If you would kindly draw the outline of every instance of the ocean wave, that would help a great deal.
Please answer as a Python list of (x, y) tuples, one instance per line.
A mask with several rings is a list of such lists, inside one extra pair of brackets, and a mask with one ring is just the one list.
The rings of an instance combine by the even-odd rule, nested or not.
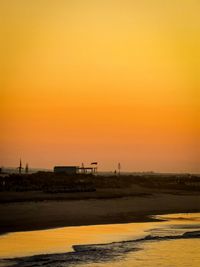
[(180, 235), (158, 236), (148, 235), (143, 238), (138, 239), (134, 240), (125, 241), (109, 243), (110, 244), (100, 244), (92, 245), (94, 244), (88, 245), (74, 245), (73, 248), (75, 252), (81, 252), (92, 251), (108, 249), (113, 249), (113, 250), (117, 248), (119, 252), (120, 250), (124, 251), (124, 247), (122, 245), (128, 244), (127, 245), (133, 244), (134, 245), (137, 243), (147, 241), (155, 241), (153, 240), (160, 241), (177, 239), (196, 238), (200, 238), (200, 232), (199, 230), (197, 231), (192, 231), (186, 232)]
[(34, 267), (38, 266), (58, 267), (62, 267), (71, 266), (75, 264), (83, 264), (94, 262), (96, 263), (119, 259), (117, 258), (121, 257), (122, 258), (125, 254), (142, 249), (143, 248), (139, 245), (145, 242), (149, 242), (169, 240), (180, 239), (196, 238), (200, 238), (200, 231), (192, 231), (186, 232), (180, 235), (171, 236), (158, 236), (148, 235), (142, 238), (135, 240), (126, 241), (109, 243), (110, 244), (102, 244), (80, 245), (73, 245), (73, 252), (57, 254), (38, 255), (29, 257), (17, 258), (11, 260), (4, 260), (4, 264), (7, 261), (7, 265), (4, 266), (17, 267)]

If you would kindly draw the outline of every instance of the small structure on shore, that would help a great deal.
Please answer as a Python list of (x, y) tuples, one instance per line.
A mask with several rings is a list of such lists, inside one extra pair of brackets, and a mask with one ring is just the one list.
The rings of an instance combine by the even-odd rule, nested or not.
[(55, 166), (54, 169), (54, 173), (63, 173), (73, 175), (77, 174), (79, 170), (79, 167), (75, 166)]
[(95, 173), (95, 169), (92, 167), (79, 167), (79, 173), (84, 174), (90, 174), (88, 173), (94, 174)]
[(55, 166), (54, 169), (54, 173), (64, 173), (69, 175), (82, 174), (96, 174), (97, 172), (97, 163), (95, 162), (96, 163), (91, 163), (91, 165), (95, 165), (95, 167), (91, 166), (93, 167), (85, 167), (83, 163), (82, 163), (81, 167), (77, 166)]

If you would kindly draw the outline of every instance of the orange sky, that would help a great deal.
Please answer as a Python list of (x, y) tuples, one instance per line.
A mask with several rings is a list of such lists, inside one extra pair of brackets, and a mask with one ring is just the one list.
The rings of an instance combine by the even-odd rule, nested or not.
[(98, 161), (100, 170), (115, 170), (117, 162), (121, 162), (123, 171), (145, 171), (200, 172), (200, 128), (199, 124), (200, 100), (200, 1), (172, 0), (167, 1), (129, 0), (66, 0), (49, 1), (29, 0), (1, 0), (0, 5), (2, 21), (1, 28), (1, 74), (0, 111), (1, 121), (0, 144), (0, 166), (17, 166), (20, 157), (31, 166), (51, 168), (57, 164), (76, 165)]

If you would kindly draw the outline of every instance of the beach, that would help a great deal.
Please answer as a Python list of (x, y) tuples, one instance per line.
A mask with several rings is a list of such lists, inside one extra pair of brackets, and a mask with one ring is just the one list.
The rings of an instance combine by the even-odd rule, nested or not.
[(135, 195), (123, 196), (111, 198), (92, 198), (80, 199), (80, 195), (75, 193), (76, 199), (72, 200), (68, 194), (65, 200), (63, 195), (60, 200), (47, 200), (43, 199), (43, 201), (27, 201), (0, 203), (0, 228), (1, 234), (8, 232), (35, 230), (68, 226), (95, 225), (102, 224), (112, 224), (134, 222), (143, 222), (153, 220), (147, 216), (156, 214), (177, 213), (200, 212), (200, 196), (198, 192), (179, 192), (173, 191), (170, 193), (160, 193), (144, 194), (138, 195), (139, 193)]
[[(191, 179), (184, 184), (178, 184), (176, 178), (165, 179), (157, 178), (145, 181), (140, 178), (139, 182), (132, 178), (121, 177), (115, 178), (106, 178), (98, 177), (94, 179), (95, 191), (80, 191), (78, 186), (76, 192), (64, 192), (61, 187), (55, 194), (45, 190), (30, 191), (0, 191), (0, 266), (24, 267), (41, 266), (60, 267), (70, 266), (97, 267), (110, 266), (140, 267), (143, 260), (147, 267), (155, 266), (160, 263), (164, 267), (168, 266), (168, 257), (172, 262), (173, 266), (179, 266), (186, 267), (190, 261), (191, 243), (199, 247), (199, 231), (200, 227), (199, 220), (200, 205), (199, 182), (194, 187)], [(194, 255), (193, 267), (198, 267), (200, 260), (197, 256), (200, 250), (196, 249)], [(177, 258), (176, 254), (181, 248), (182, 254), (181, 258)]]

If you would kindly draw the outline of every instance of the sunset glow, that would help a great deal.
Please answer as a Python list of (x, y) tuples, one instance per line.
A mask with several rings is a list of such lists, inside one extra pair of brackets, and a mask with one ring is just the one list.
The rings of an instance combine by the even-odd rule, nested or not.
[(100, 170), (115, 170), (119, 161), (124, 171), (196, 172), (200, 172), (200, 104), (200, 2), (193, 0), (148, 1), (148, 0), (125, 1), (113, 0), (65, 0), (50, 1), (28, 0), (1, 0), (0, 5), (3, 21), (1, 28), (1, 72), (0, 111), (1, 121), (0, 144), (0, 166), (17, 166), (20, 157), (32, 167), (51, 168), (55, 165), (80, 165), (82, 161), (88, 164), (93, 161), (98, 161)]

